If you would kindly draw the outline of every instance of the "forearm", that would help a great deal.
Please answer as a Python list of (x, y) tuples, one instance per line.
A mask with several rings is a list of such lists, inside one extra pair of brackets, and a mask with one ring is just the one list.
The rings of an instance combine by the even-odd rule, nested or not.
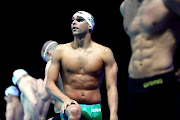
[(40, 112), (39, 119), (40, 120), (46, 120), (49, 109), (51, 103), (51, 99), (49, 99), (49, 100), (45, 102)]
[(108, 99), (108, 103), (110, 111), (110, 117), (113, 116), (111, 117), (116, 116), (117, 116), (118, 106), (118, 94), (117, 87), (113, 86), (109, 88), (107, 92)]
[(30, 103), (29, 110), (30, 113), (33, 119), (34, 120), (39, 120), (39, 112), (38, 103), (34, 104), (35, 103)]
[(64, 102), (68, 97), (61, 92), (54, 82), (49, 81), (46, 85), (46, 91), (52, 96), (54, 96), (52, 97), (59, 101)]

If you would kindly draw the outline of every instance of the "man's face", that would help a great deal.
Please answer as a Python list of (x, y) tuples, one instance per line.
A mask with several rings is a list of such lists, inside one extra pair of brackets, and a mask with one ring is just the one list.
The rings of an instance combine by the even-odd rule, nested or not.
[(4, 100), (8, 103), (10, 100), (10, 95), (6, 96), (4, 96)]
[(84, 33), (88, 32), (90, 27), (87, 22), (83, 17), (79, 16), (76, 16), (76, 15), (72, 17), (71, 29), (74, 36), (83, 34)]

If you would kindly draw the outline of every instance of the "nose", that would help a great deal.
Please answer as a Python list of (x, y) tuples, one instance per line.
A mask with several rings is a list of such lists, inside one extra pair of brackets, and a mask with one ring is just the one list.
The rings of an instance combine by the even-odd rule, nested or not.
[(72, 22), (73, 25), (77, 24), (77, 21), (75, 20), (73, 21)]

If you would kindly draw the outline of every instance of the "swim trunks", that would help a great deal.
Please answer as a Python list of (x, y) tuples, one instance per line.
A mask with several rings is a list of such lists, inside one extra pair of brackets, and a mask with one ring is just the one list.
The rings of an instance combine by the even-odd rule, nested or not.
[(175, 76), (174, 71), (166, 73), (150, 77), (143, 78), (137, 79), (133, 78), (129, 78), (128, 83), (128, 89), (127, 108), (127, 113), (126, 111), (127, 120), (132, 120), (136, 119), (141, 120), (158, 120), (169, 119), (176, 120), (178, 116), (177, 116), (176, 112), (177, 108), (176, 110), (177, 103), (179, 104), (177, 100), (176, 83), (177, 78)]

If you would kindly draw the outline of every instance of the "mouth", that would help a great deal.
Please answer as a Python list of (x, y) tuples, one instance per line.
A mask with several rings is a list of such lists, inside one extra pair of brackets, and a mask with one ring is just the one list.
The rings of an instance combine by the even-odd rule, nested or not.
[(73, 31), (76, 31), (78, 28), (79, 27), (73, 27)]

